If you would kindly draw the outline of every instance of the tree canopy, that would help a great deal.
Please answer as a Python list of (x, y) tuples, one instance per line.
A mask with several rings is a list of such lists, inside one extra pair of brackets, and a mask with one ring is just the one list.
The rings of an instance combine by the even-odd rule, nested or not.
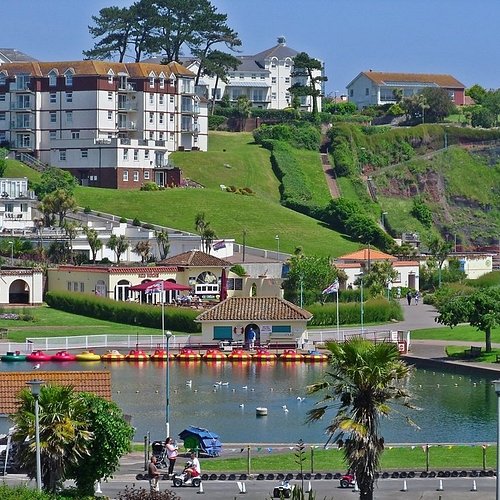
[(307, 95), (312, 97), (312, 113), (315, 114), (318, 112), (318, 105), (317, 100), (322, 91), (321, 83), (327, 81), (327, 77), (322, 74), (314, 76), (314, 72), (324, 69), (322, 63), (318, 59), (312, 58), (305, 52), (301, 52), (295, 56), (293, 60), (294, 64), (294, 68), (291, 74), (292, 78), (299, 78), (302, 80), (307, 78), (307, 83), (297, 82), (289, 88), (289, 91), (294, 97)]
[(93, 25), (88, 27), (92, 37), (97, 40), (91, 49), (82, 53), (88, 58), (107, 59), (115, 57), (122, 63), (129, 51), (133, 53), (135, 62), (139, 62), (144, 56), (159, 53), (163, 54), (165, 63), (179, 61), (183, 51), (187, 50), (194, 56), (199, 58), (203, 67), (207, 56), (217, 44), (223, 44), (232, 50), (242, 44), (238, 34), (227, 25), (227, 14), (219, 13), (209, 0), (137, 0), (129, 8), (107, 7), (100, 10), (98, 15), (92, 17)]
[(461, 294), (457, 294), (438, 304), (438, 308), (439, 316), (435, 319), (439, 323), (452, 327), (465, 322), (485, 333), (485, 342), (486, 352), (491, 352), (492, 348), (491, 343), (491, 330), (500, 326), (500, 289), (496, 288), (483, 288), (467, 295)]
[(61, 189), (72, 195), (78, 183), (77, 179), (72, 174), (57, 167), (49, 167), (43, 171), (39, 182), (34, 183), (33, 188), (38, 198), (42, 200), (45, 195), (52, 193), (58, 189)]

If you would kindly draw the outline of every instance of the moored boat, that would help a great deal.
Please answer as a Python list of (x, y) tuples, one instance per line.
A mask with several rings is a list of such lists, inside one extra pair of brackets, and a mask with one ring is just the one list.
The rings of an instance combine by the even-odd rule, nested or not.
[(249, 361), (252, 359), (252, 355), (248, 352), (242, 349), (238, 348), (235, 348), (227, 357), (227, 359), (231, 361)]
[(222, 361), (226, 360), (226, 356), (223, 352), (218, 349), (208, 349), (204, 355), (203, 354), (202, 359), (205, 361)]
[(105, 353), (100, 356), (101, 360), (106, 361), (122, 361), (126, 359), (126, 358), (125, 354), (120, 353), (118, 350), (114, 349), (113, 350), (109, 350)]
[(285, 351), (277, 358), (281, 361), (292, 362), (297, 362), (302, 361), (304, 360), (304, 356), (300, 353), (299, 354), (296, 350), (290, 349)]
[(32, 362), (51, 361), (53, 357), (53, 355), (51, 355), (47, 354), (40, 350), (36, 350), (26, 356), (26, 360)]
[(144, 351), (137, 349), (132, 349), (126, 356), (126, 360), (129, 361), (147, 361), (149, 360), (149, 356)]
[(56, 354), (52, 356), (52, 361), (62, 362), (65, 361), (74, 361), (76, 360), (76, 356), (68, 352), (68, 351), (63, 350), (56, 353)]
[(311, 362), (315, 363), (322, 362), (328, 362), (329, 358), (330, 357), (326, 354), (318, 351), (312, 351), (308, 353), (307, 353), (303, 356), (305, 362)]
[(186, 361), (197, 361), (201, 360), (201, 356), (200, 353), (190, 348), (182, 348), (176, 358), (177, 360)]
[(25, 354), (21, 354), (20, 351), (9, 351), (0, 357), (0, 361), (6, 362), (26, 361), (26, 356)]
[(85, 350), (80, 353), (75, 355), (77, 361), (86, 361), (84, 362), (93, 361), (100, 361), (101, 357), (93, 351), (91, 350)]
[(274, 361), (277, 359), (277, 355), (268, 351), (267, 349), (258, 348), (255, 354), (253, 354), (253, 359), (257, 361)]
[[(168, 359), (167, 356), (167, 351), (164, 349), (156, 349), (153, 354), (150, 355), (150, 360), (153, 361), (165, 361)], [(168, 352), (168, 356), (171, 360), (175, 358), (175, 356), (172, 352)]]

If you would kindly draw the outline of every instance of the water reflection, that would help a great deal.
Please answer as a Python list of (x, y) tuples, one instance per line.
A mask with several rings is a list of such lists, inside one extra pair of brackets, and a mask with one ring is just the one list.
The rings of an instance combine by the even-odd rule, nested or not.
[[(253, 442), (292, 443), (301, 438), (307, 442), (321, 443), (326, 441), (323, 429), (327, 422), (305, 425), (306, 414), (316, 401), (311, 397), (306, 397), (306, 386), (319, 379), (325, 369), (325, 365), (270, 362), (175, 362), (170, 365), (171, 393), (170, 424), (174, 435), (190, 424), (205, 427), (220, 434), (222, 442)], [(393, 443), (428, 442), (477, 442), (494, 440), (496, 427), (496, 398), (490, 379), (452, 372), (438, 372), (417, 370), (408, 382), (410, 391), (415, 395), (415, 404), (423, 409), (410, 415), (422, 430), (417, 431), (406, 425), (402, 419), (395, 417), (383, 423), (383, 431), (386, 441)], [(110, 369), (112, 376), (113, 398), (126, 414), (132, 415), (137, 441), (149, 430), (154, 440), (165, 436), (165, 362), (132, 362), (112, 363), (88, 362), (84, 363), (44, 363), (41, 370), (89, 370)], [(26, 371), (31, 369), (31, 363), (0, 363), (0, 371)], [(268, 417), (256, 418), (255, 408), (260, 406), (268, 407)], [(286, 405), (288, 413), (282, 408)]]

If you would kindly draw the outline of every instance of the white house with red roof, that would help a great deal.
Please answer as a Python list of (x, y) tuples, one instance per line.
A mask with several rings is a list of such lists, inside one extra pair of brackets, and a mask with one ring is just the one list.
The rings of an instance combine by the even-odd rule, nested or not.
[(392, 283), (394, 287), (406, 287), (419, 290), (419, 261), (402, 261), (391, 255), (372, 248), (365, 248), (358, 251), (338, 257), (334, 263), (337, 268), (343, 270), (347, 276), (346, 287), (353, 286), (357, 279), (359, 274), (366, 272), (374, 262), (378, 262), (389, 261), (398, 274)]
[(347, 85), (348, 101), (356, 104), (357, 108), (362, 108), (374, 105), (392, 104), (396, 103), (395, 90), (401, 90), (404, 98), (421, 93), (424, 88), (440, 88), (446, 90), (454, 104), (460, 106), (465, 104), (465, 85), (451, 75), (443, 74), (430, 74), (383, 72), (369, 70), (360, 73)]

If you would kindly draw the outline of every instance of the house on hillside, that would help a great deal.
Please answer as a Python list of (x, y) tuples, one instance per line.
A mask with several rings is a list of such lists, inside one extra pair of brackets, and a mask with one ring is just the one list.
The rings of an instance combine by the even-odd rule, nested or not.
[[(298, 83), (304, 84), (308, 83), (306, 77), (291, 77), (294, 68), (293, 59), (299, 52), (287, 46), (285, 37), (278, 37), (276, 45), (253, 55), (246, 55), (234, 54), (241, 62), (237, 69), (229, 71), (227, 83), (219, 79), (216, 90), (215, 88), (216, 78), (203, 73), (196, 89), (198, 94), (210, 100), (215, 97), (215, 101), (219, 102), (225, 94), (233, 104), (239, 96), (247, 96), (253, 107), (265, 109), (283, 109), (291, 106), (291, 96), (288, 90), (293, 84)], [(197, 75), (199, 68), (199, 60), (185, 57), (180, 60), (188, 69)], [(311, 96), (300, 96), (300, 110), (311, 112), (313, 105)], [(314, 71), (314, 77), (324, 76), (324, 68), (320, 71)], [(318, 110), (321, 111), (321, 99), (318, 99)], [(154, 58), (150, 60), (158, 63), (161, 58)], [(324, 95), (324, 89), (320, 88), (321, 94)]]
[(311, 313), (279, 297), (231, 297), (221, 302), (210, 309), (200, 314), (196, 319), (202, 326), (202, 343), (217, 341), (248, 343), (248, 334), (252, 328), (256, 334), (255, 345), (278, 344), (285, 344), (300, 346), (307, 340), (306, 334), (307, 323), (312, 317)]
[(419, 261), (401, 261), (391, 255), (372, 248), (366, 248), (355, 252), (338, 257), (334, 263), (337, 268), (343, 270), (347, 275), (346, 287), (353, 287), (360, 274), (367, 272), (374, 262), (381, 262), (388, 261), (397, 272), (397, 277), (393, 280), (392, 285), (394, 288), (403, 287), (419, 290)]
[(444, 74), (393, 73), (385, 72), (379, 72), (370, 70), (359, 73), (347, 86), (347, 90), (349, 102), (354, 102), (359, 109), (374, 105), (392, 104), (396, 102), (394, 94), (394, 90), (401, 90), (403, 93), (403, 97), (409, 97), (413, 95), (418, 94), (425, 88), (433, 87), (437, 88), (441, 88), (447, 91), (452, 101), (455, 105), (461, 106), (465, 104), (465, 86), (453, 76)]
[(12, 48), (0, 48), (0, 65), (8, 63), (21, 62), (36, 61), (36, 59), (16, 49)]
[(163, 186), (180, 183), (180, 172), (167, 161), (171, 152), (179, 150), (207, 150), (207, 101), (196, 95), (194, 83), (195, 75), (181, 64), (174, 62), (167, 65), (83, 60), (85, 61), (19, 62), (8, 63), (0, 65), (0, 144), (6, 142), (18, 158), (29, 163), (36, 159), (71, 172), (82, 185), (111, 188), (139, 188), (150, 181)]
[(28, 180), (25, 176), (24, 178), (0, 178), (0, 229), (1, 233), (10, 235), (17, 234), (25, 234), (33, 231), (35, 227), (35, 223), (34, 219), (39, 216), (37, 208), (39, 203), (33, 191), (28, 188)]

